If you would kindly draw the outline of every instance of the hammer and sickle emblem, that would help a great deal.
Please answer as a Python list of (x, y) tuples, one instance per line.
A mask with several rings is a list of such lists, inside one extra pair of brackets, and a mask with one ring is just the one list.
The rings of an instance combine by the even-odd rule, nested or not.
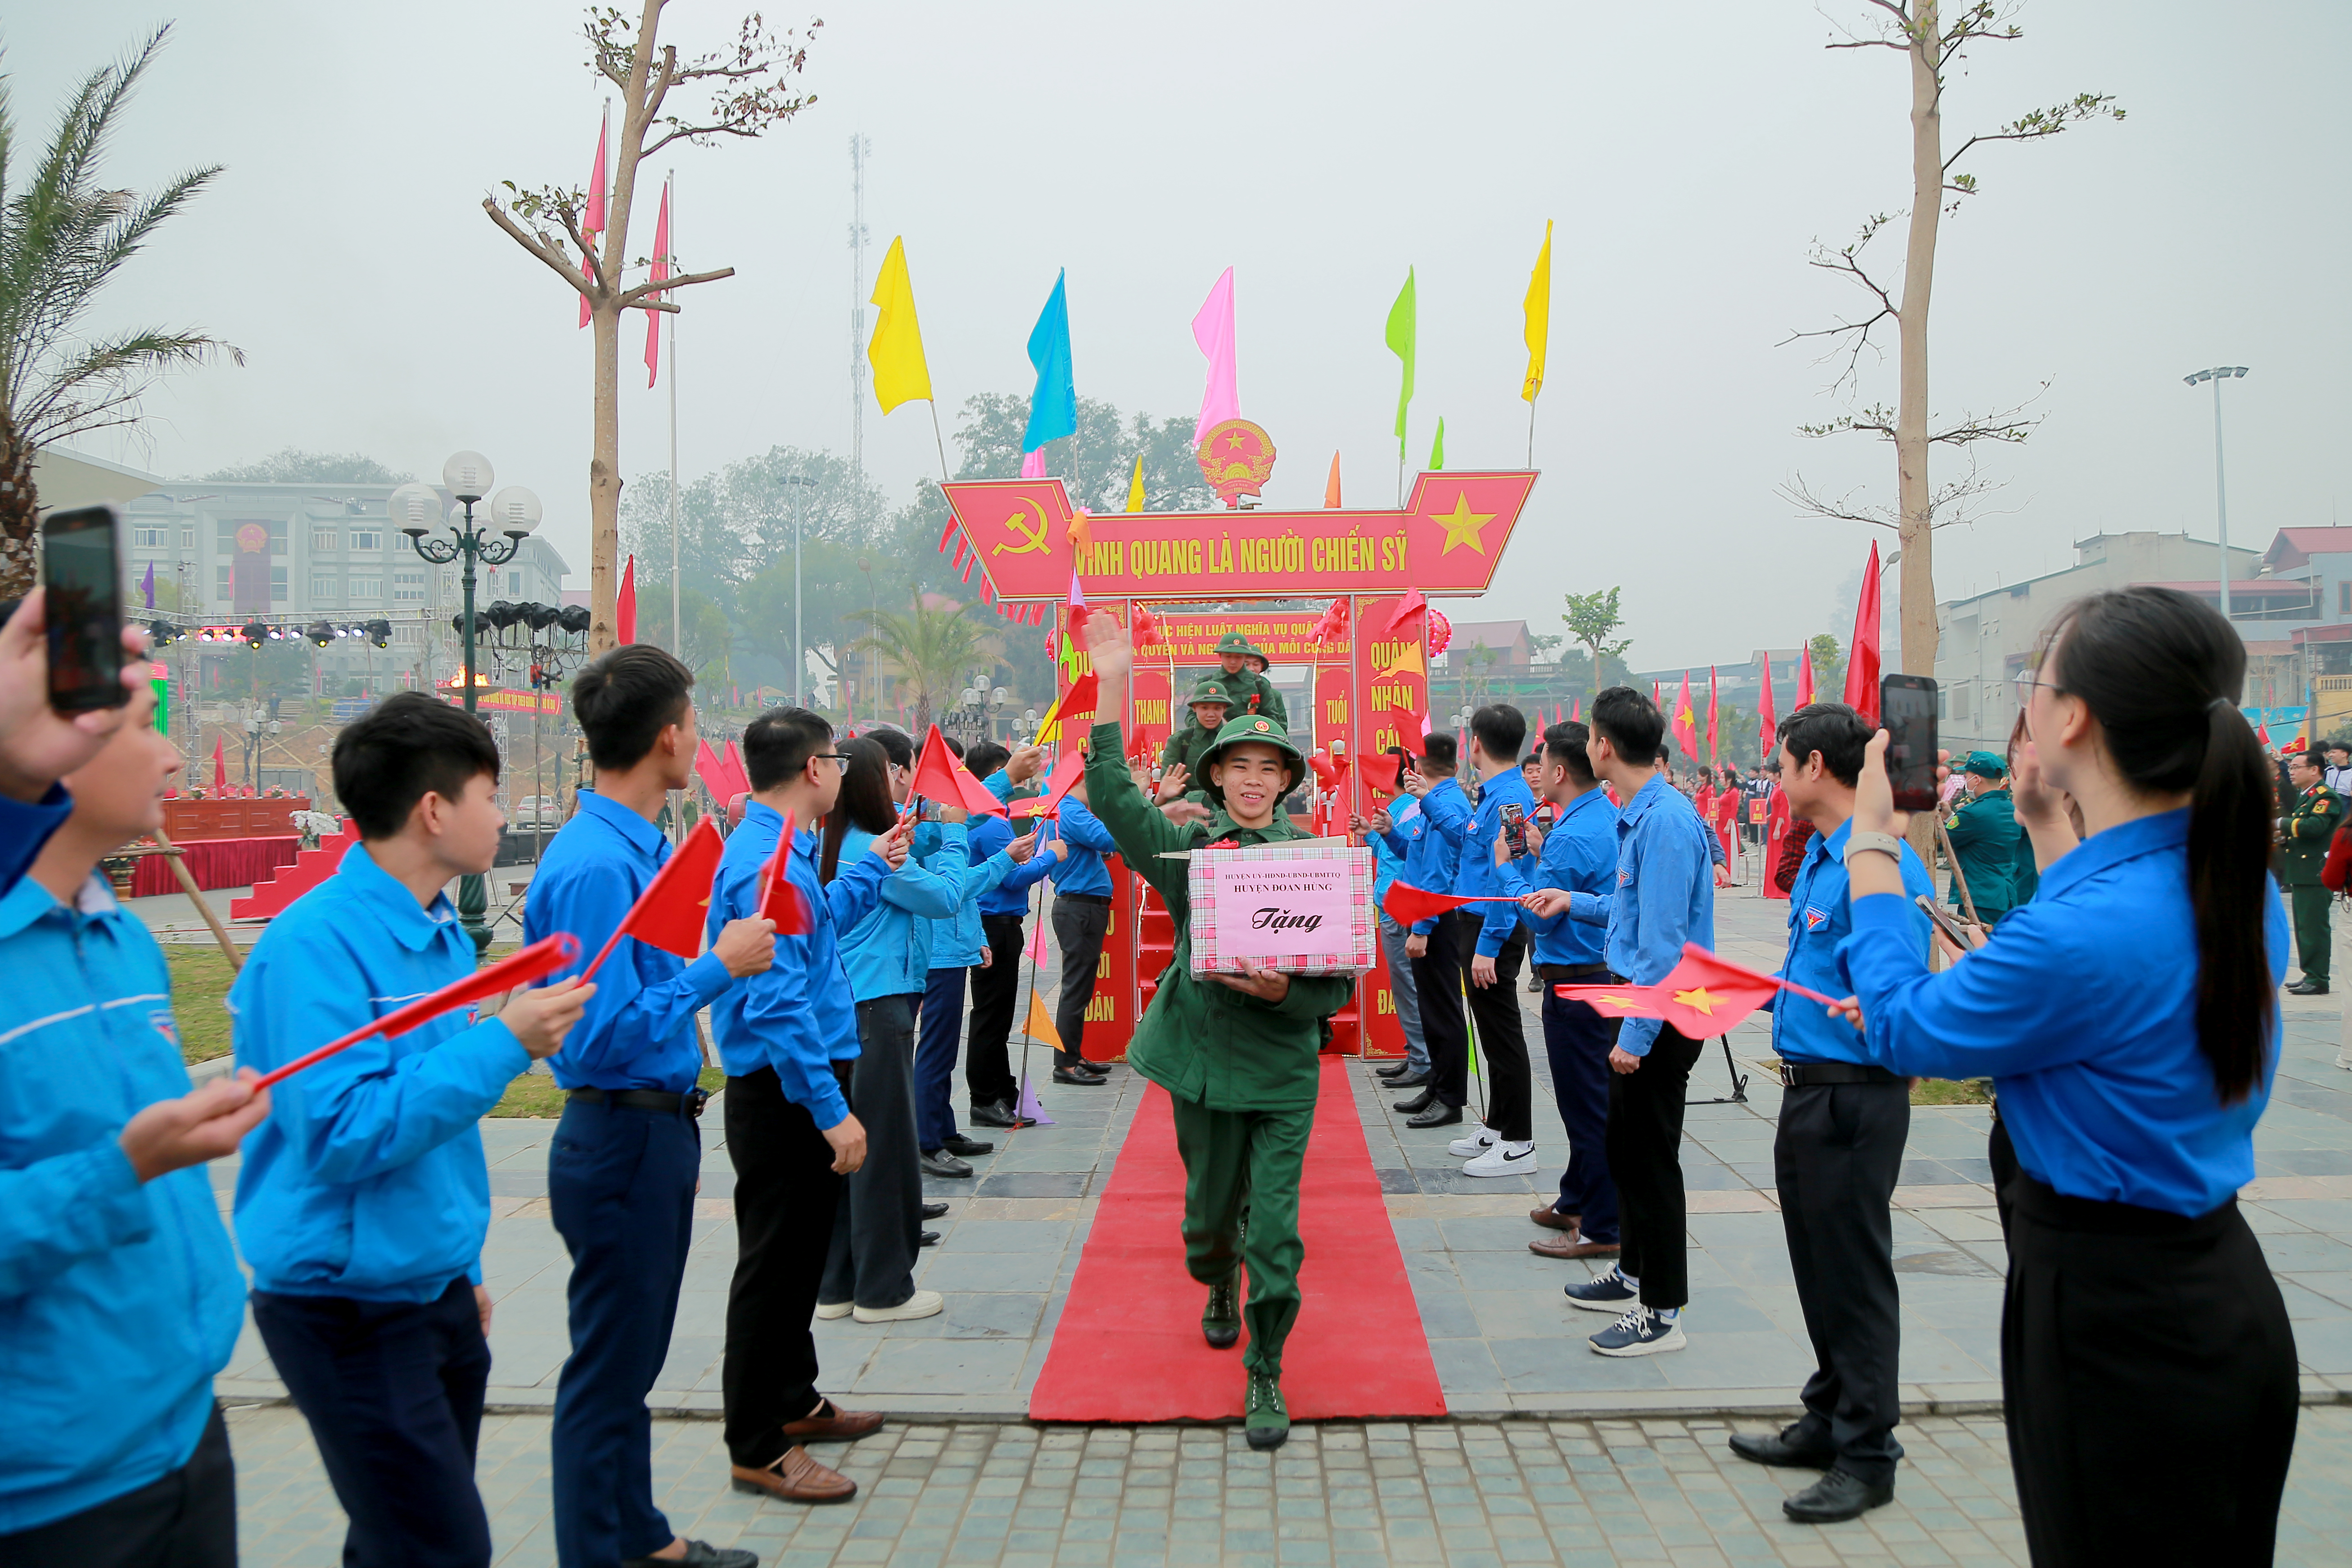
[(992, 547), (991, 555), (1008, 552), (1017, 555), (1035, 552), (1046, 552), (1049, 548), (1046, 539), (1047, 526), (1041, 509), (1036, 511), (1034, 531), (1024, 526), (1024, 509), (1017, 505), (1005, 521), (1005, 526), (1012, 534), (1024, 542), (1016, 547), (1002, 542)]

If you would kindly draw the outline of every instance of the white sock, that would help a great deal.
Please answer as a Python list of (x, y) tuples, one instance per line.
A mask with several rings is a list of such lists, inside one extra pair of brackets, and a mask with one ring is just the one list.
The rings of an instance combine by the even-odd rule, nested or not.
[(1651, 1309), (1653, 1317), (1663, 1323), (1673, 1324), (1678, 1321), (1681, 1309)]
[(1507, 1152), (1519, 1156), (1524, 1156), (1532, 1152), (1535, 1147), (1533, 1141), (1506, 1142), (1501, 1145)]
[(1618, 1279), (1630, 1289), (1638, 1289), (1639, 1281), (1637, 1278), (1624, 1272), (1620, 1265), (1615, 1270)]

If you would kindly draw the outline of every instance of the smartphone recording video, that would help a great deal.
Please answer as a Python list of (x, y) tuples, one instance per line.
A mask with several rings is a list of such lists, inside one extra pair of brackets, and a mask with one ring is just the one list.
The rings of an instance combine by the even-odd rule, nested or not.
[(1937, 803), (1937, 772), (1939, 757), (1936, 683), (1931, 678), (1890, 673), (1882, 679), (1881, 722), (1888, 733), (1886, 765), (1895, 808), (1906, 812), (1929, 809)]
[(121, 682), (121, 584), (118, 511), (110, 504), (52, 512), (42, 523), (49, 701), (59, 713), (81, 712), (123, 705), (130, 696)]

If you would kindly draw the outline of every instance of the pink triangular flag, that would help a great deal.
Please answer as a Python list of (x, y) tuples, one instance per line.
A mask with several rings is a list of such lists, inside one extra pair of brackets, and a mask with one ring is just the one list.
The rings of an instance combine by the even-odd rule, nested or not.
[(1229, 266), (1218, 279), (1191, 325), (1197, 346), (1208, 360), (1203, 395), (1193, 438), (1196, 448), (1214, 425), (1239, 417), (1234, 328), (1234, 268)]
[[(650, 281), (665, 280), (670, 274), (669, 189), (665, 182), (658, 215), (650, 269)], [(648, 372), (648, 388), (657, 381), (662, 312), (648, 309), (645, 360)], [(648, 298), (659, 299), (658, 293)]]
[[(592, 240), (606, 228), (606, 176), (609, 106), (600, 128), (599, 140), (582, 225), (582, 233)], [(584, 292), (580, 299), (579, 326), (584, 328), (590, 324), (592, 311), (589, 297)], [(595, 275), (595, 261), (592, 249), (583, 259), (583, 269), (593, 279)]]
[(1045, 1111), (1037, 1098), (1033, 1085), (1024, 1074), (1015, 1117), (1029, 1120), (1041, 1126), (1055, 1125), (1055, 1121)]
[(1041, 448), (1024, 455), (1020, 476), (1026, 479), (1038, 479), (1046, 477), (1045, 461)]

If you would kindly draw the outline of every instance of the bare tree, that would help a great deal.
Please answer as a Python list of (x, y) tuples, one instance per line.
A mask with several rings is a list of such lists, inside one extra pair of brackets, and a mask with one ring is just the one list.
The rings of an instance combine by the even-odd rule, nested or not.
[[(1899, 339), (1899, 395), (1895, 410), (1877, 405), (1799, 432), (1815, 437), (1851, 433), (1871, 434), (1894, 444), (1897, 465), (1897, 504), (1893, 509), (1815, 494), (1800, 476), (1781, 493), (1811, 514), (1890, 527), (1900, 539), (1899, 609), (1903, 665), (1906, 673), (1932, 674), (1937, 649), (1931, 532), (1969, 516), (1969, 502), (1995, 488), (1969, 452), (1967, 472), (1937, 488), (1929, 480), (1929, 450), (1939, 444), (1966, 452), (1979, 441), (2021, 443), (2040, 421), (2028, 411), (2040, 394), (1998, 414), (1958, 420), (1937, 431), (1928, 404), (1927, 328), (1939, 219), (1979, 191), (1976, 178), (1956, 166), (1984, 143), (2046, 140), (2085, 120), (2125, 118), (2111, 95), (2086, 92), (1972, 136), (1948, 156), (1944, 151), (1940, 104), (1948, 72), (1975, 43), (2016, 41), (2015, 7), (1989, 0), (1968, 0), (1947, 15), (1938, 0), (1863, 0), (1876, 15), (1867, 34), (1848, 32), (1831, 49), (1888, 48), (1907, 56), (1911, 76), (1912, 204), (1906, 214), (1874, 214), (1843, 248), (1816, 245), (1811, 265), (1846, 278), (1864, 293), (1865, 309), (1824, 328), (1791, 333), (1788, 340), (1827, 339), (1832, 360), (1843, 356), (1832, 390), (1852, 389), (1864, 349), (1880, 352), (1873, 331), (1893, 321)], [(1908, 216), (1907, 247), (1898, 280), (1885, 283), (1866, 266), (1865, 251), (1882, 229), (1900, 216)]]
[[(592, 237), (583, 226), (589, 200), (583, 189), (545, 186), (525, 191), (509, 181), (482, 202), (492, 221), (589, 302), (594, 347), (593, 436), (589, 478), (592, 522), (592, 650), (600, 652), (614, 644), (620, 494), (618, 395), (621, 317), (626, 310), (676, 310), (669, 290), (731, 277), (732, 267), (627, 284), (629, 270), (649, 268), (651, 258), (630, 260), (626, 247), (640, 164), (675, 142), (709, 146), (722, 137), (753, 138), (798, 114), (815, 96), (788, 90), (805, 66), (807, 39), (823, 22), (778, 34), (756, 13), (741, 21), (733, 47), (681, 61), (676, 46), (657, 43), (657, 27), (666, 0), (645, 0), (635, 25), (617, 6), (591, 6), (583, 27), (592, 70), (619, 89), (622, 115), (604, 228)], [(709, 102), (697, 113), (677, 112), (668, 105), (672, 91), (693, 87), (709, 92)]]

